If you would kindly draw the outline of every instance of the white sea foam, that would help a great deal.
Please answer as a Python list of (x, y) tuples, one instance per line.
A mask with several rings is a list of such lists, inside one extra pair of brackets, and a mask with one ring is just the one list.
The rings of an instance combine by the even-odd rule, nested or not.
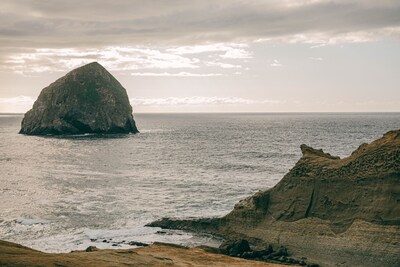
[(46, 220), (37, 219), (23, 218), (18, 218), (20, 219), (16, 219), (15, 222), (22, 225), (42, 225), (49, 224), (50, 222)]

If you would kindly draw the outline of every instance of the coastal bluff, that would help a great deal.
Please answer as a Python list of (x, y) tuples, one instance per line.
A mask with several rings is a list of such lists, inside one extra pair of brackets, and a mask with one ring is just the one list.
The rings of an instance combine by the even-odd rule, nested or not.
[(292, 257), (303, 257), (322, 266), (400, 266), (400, 129), (385, 133), (383, 137), (369, 144), (363, 144), (348, 157), (341, 159), (305, 145), (301, 145), (302, 157), (277, 185), (270, 189), (256, 194), (237, 203), (232, 211), (222, 218), (203, 218), (182, 220), (166, 218), (153, 222), (149, 226), (211, 233), (231, 240), (245, 239), (256, 245), (269, 244), (275, 247), (285, 246)]
[(42, 90), (32, 109), (27, 112), (22, 120), (20, 133), (30, 135), (51, 135), (74, 134), (97, 133), (137, 133), (138, 131), (132, 114), (132, 110), (126, 90), (103, 66), (96, 62), (93, 62), (71, 71)]

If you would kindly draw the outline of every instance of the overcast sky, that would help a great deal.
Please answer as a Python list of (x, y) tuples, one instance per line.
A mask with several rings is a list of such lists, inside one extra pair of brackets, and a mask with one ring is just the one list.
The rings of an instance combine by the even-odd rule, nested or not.
[(42, 89), (74, 68), (96, 60), (109, 70), (126, 88), (135, 112), (333, 112), (400, 111), (400, 1), (353, 0), (343, 1), (303, 0), (274, 0), (270, 1), (240, 0), (154, 0), (130, 1), (112, 0), (85, 1), (79, 0), (52, 1), (30, 0), (1, 0), (0, 5), (0, 112), (25, 112), (30, 108)]

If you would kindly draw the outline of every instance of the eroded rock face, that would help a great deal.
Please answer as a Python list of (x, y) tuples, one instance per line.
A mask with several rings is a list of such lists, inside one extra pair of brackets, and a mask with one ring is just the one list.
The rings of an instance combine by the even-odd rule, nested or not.
[(50, 85), (42, 90), (32, 109), (26, 113), (22, 122), (20, 133), (31, 135), (49, 135), (95, 133), (138, 133), (132, 114), (132, 109), (126, 91), (118, 81), (103, 67), (96, 61), (73, 70)]
[(295, 255), (305, 257), (324, 266), (364, 266), (400, 266), (400, 129), (386, 133), (382, 138), (368, 144), (363, 144), (347, 158), (341, 159), (305, 145), (301, 145), (303, 156), (275, 187), (252, 196), (239, 202), (231, 213), (221, 218), (188, 220), (163, 219), (150, 225), (160, 227), (213, 233), (230, 238), (244, 238), (256, 243), (263, 242), (270, 243), (275, 246), (284, 245)]
[(337, 233), (344, 232), (356, 220), (361, 220), (372, 223), (384, 225), (400, 225), (400, 130), (387, 132), (383, 138), (375, 141), (368, 145), (363, 144), (347, 158), (342, 159), (301, 144), (303, 156), (284, 178), (272, 189), (258, 194), (245, 200), (238, 204), (229, 216), (235, 217), (244, 212), (258, 212), (261, 218), (270, 217), (276, 220), (289, 222), (312, 217), (321, 219), (330, 222), (332, 230)]

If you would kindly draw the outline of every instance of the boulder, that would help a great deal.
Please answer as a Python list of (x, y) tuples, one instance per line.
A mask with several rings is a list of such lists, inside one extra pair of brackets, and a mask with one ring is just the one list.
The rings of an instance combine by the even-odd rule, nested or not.
[(231, 241), (227, 241), (222, 244), (219, 248), (226, 254), (231, 256), (235, 256), (239, 257), (244, 254), (243, 253), (252, 251), (251, 250), (248, 242), (249, 241), (241, 239), (243, 240)]
[(129, 245), (134, 246), (142, 247), (149, 246), (149, 244), (140, 242), (132, 241), (128, 243)]
[(85, 251), (88, 252), (98, 251), (98, 248), (95, 246), (90, 246), (88, 247), (87, 247)]
[(138, 131), (132, 114), (132, 110), (126, 90), (108, 71), (97, 62), (93, 62), (73, 70), (57, 80), (42, 90), (32, 109), (27, 112), (22, 120), (20, 133), (30, 135), (50, 135), (73, 134), (98, 133), (137, 133)]

